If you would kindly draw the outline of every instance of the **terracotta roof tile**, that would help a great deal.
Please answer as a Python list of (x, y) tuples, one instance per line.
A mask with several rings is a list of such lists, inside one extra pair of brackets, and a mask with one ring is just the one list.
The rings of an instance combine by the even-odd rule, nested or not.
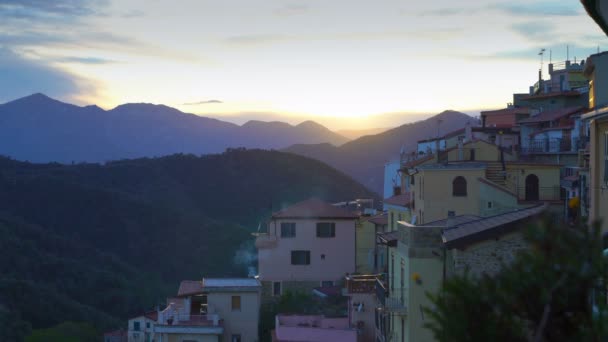
[(180, 284), (178, 292), (178, 296), (185, 296), (189, 295), (196, 294), (203, 292), (203, 285), (202, 281), (188, 280), (183, 280)]
[(283, 219), (287, 218), (294, 219), (316, 218), (347, 219), (355, 219), (359, 217), (358, 215), (343, 208), (338, 207), (331, 204), (315, 198), (313, 198), (297, 203), (273, 214), (272, 219)]
[(401, 206), (405, 207), (409, 204), (411, 200), (411, 196), (409, 192), (407, 192), (402, 194), (393, 196), (386, 199), (384, 201), (385, 204)]
[(517, 121), (521, 124), (533, 123), (548, 122), (560, 119), (560, 118), (565, 117), (579, 112), (583, 113), (582, 112), (585, 108), (578, 106), (574, 107), (562, 108), (554, 110), (549, 110), (541, 112), (537, 115)]

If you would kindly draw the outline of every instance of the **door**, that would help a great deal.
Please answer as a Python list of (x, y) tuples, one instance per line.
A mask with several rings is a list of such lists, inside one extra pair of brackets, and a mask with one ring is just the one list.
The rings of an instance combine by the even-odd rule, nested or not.
[(525, 200), (528, 201), (538, 201), (539, 199), (539, 180), (537, 176), (533, 174), (531, 174), (526, 177), (525, 182)]

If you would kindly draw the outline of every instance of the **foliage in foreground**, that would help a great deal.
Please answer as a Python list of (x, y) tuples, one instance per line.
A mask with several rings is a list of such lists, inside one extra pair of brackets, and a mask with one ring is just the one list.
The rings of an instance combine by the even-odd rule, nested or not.
[(520, 255), (512, 264), (504, 266), (499, 275), (473, 278), (466, 275), (453, 277), (446, 281), (440, 293), (428, 295), (435, 308), (426, 310), (431, 319), (427, 325), (433, 332), (438, 341), (604, 341), (607, 335), (606, 286), (601, 283), (607, 277), (606, 260), (603, 255), (601, 232), (598, 224), (573, 228), (557, 225), (546, 219), (537, 225), (527, 228), (525, 236), (531, 247)]

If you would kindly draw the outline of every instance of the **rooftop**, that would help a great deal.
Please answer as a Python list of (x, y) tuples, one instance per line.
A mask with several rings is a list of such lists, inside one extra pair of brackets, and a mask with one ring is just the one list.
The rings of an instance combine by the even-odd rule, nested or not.
[(374, 216), (371, 216), (364, 219), (364, 221), (370, 222), (379, 225), (387, 225), (388, 223), (388, 214), (387, 212), (383, 212)]
[(568, 97), (572, 97), (581, 95), (580, 91), (572, 90), (570, 91), (564, 91), (556, 92), (542, 93), (534, 95), (523, 96), (520, 100), (532, 100), (549, 98), (554, 97), (562, 97), (560, 96)]
[(419, 166), (418, 169), (425, 170), (438, 170), (461, 169), (486, 169), (486, 163), (472, 162), (463, 161), (461, 162), (439, 163), (424, 165)]
[(548, 122), (560, 119), (579, 112), (582, 112), (585, 108), (578, 106), (577, 107), (559, 108), (561, 109), (543, 111), (536, 115), (518, 121), (518, 123), (523, 124), (535, 123)]
[(444, 243), (448, 248), (461, 246), (465, 246), (471, 243), (482, 240), (497, 234), (502, 234), (507, 232), (507, 225), (536, 216), (545, 211), (549, 205), (541, 204), (529, 208), (516, 210), (510, 212), (466, 222), (455, 224), (443, 230), (442, 238)]
[(343, 208), (341, 208), (316, 198), (313, 198), (297, 203), (273, 214), (272, 219), (302, 219), (313, 218), (336, 219), (355, 219), (360, 216)]
[(406, 207), (409, 204), (411, 200), (411, 196), (409, 192), (407, 192), (399, 195), (395, 195), (384, 200), (384, 204), (394, 205)]
[[(461, 216), (456, 216), (451, 219), (451, 225), (458, 225), (481, 219), (481, 217), (480, 216), (470, 215), (459, 215)], [(448, 221), (450, 221), (450, 219), (444, 219), (435, 221), (433, 221), (419, 226), (447, 226)]]
[(213, 292), (234, 290), (241, 291), (257, 291), (260, 286), (260, 282), (254, 278), (203, 278), (203, 281), (189, 280), (185, 280), (181, 282), (178, 292), (178, 296), (182, 297), (183, 296), (198, 294), (211, 291)]
[(348, 317), (331, 318), (313, 315), (286, 315), (280, 314), (276, 316), (275, 330), (274, 333), (277, 341), (287, 341), (294, 342), (298, 341), (317, 342), (357, 342), (357, 330), (349, 327)]

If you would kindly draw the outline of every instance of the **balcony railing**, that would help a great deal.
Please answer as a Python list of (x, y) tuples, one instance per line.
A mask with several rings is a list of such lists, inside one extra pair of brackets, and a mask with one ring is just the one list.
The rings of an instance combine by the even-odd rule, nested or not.
[[(400, 289), (395, 289), (389, 296), (386, 300), (384, 307), (387, 311), (399, 314), (407, 314), (407, 289), (403, 289), (403, 293)], [(403, 297), (400, 295), (403, 294)]]
[(374, 293), (377, 280), (380, 275), (350, 275), (346, 277), (346, 287), (347, 293), (353, 294), (354, 293)]
[(201, 315), (177, 314), (165, 314), (161, 322), (160, 318), (158, 324), (164, 325), (197, 326), (207, 326), (211, 327), (216, 326), (221, 326), (223, 323), (217, 314)]
[(527, 146), (521, 146), (521, 154), (532, 154), (555, 153), (574, 152), (573, 146), (570, 139), (563, 139), (553, 138), (551, 139), (538, 139), (530, 140)]

